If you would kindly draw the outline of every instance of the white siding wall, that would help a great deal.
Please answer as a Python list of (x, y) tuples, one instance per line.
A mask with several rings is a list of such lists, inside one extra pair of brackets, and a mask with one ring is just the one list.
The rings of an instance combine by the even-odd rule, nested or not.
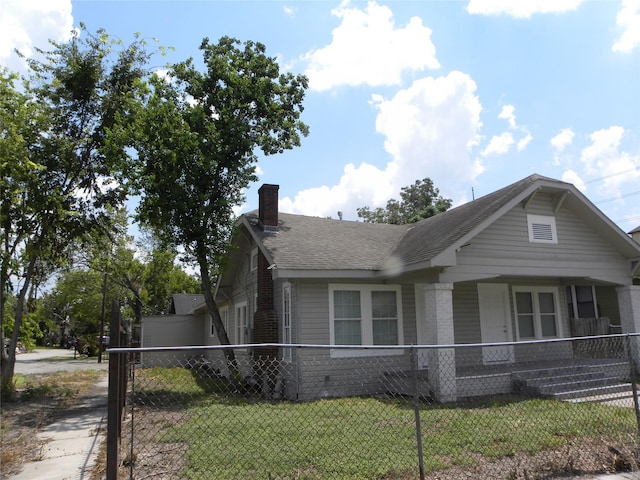
[[(457, 255), (458, 265), (447, 270), (440, 281), (457, 281), (476, 278), (480, 279), (484, 275), (501, 275), (551, 277), (593, 277), (624, 283), (628, 273), (628, 263), (592, 229), (566, 208), (562, 208), (555, 215), (553, 198), (545, 194), (538, 194), (525, 211), (520, 204), (504, 215), (474, 238)], [(558, 244), (553, 244), (529, 242), (527, 222), (527, 214), (550, 215), (556, 217)]]
[[(204, 344), (202, 335), (204, 319), (201, 315), (164, 315), (144, 317), (142, 321), (142, 347), (163, 347), (198, 346)], [(189, 357), (197, 355), (195, 351), (179, 352), (142, 353), (142, 362), (147, 366), (184, 366)]]

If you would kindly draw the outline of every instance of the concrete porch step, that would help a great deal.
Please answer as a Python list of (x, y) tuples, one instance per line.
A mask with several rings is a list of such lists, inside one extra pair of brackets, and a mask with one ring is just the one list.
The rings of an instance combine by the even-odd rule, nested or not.
[(535, 377), (527, 379), (525, 383), (530, 387), (544, 387), (555, 384), (573, 383), (594, 380), (599, 380), (603, 378), (603, 372), (600, 370), (595, 370), (591, 371), (550, 376)]
[(520, 380), (524, 381), (539, 378), (545, 378), (563, 376), (584, 373), (589, 373), (594, 371), (594, 367), (585, 365), (570, 365), (566, 366), (552, 367), (527, 369), (521, 370), (516, 370), (512, 372), (512, 375), (515, 380)]
[(569, 397), (575, 394), (579, 395), (582, 391), (586, 393), (593, 391), (624, 385), (617, 379), (602, 378), (583, 382), (570, 382), (559, 384), (552, 384), (544, 386), (538, 390), (540, 395), (556, 398)]
[(515, 391), (522, 394), (535, 397), (554, 398), (560, 400), (601, 397), (629, 392), (631, 388), (630, 384), (624, 383), (619, 373), (613, 373), (614, 371), (587, 365), (569, 365), (556, 367), (518, 371), (513, 373), (512, 380)]
[(627, 383), (618, 383), (599, 387), (574, 390), (553, 393), (552, 398), (560, 400), (600, 401), (606, 400), (609, 401), (625, 398), (632, 396), (631, 384)]

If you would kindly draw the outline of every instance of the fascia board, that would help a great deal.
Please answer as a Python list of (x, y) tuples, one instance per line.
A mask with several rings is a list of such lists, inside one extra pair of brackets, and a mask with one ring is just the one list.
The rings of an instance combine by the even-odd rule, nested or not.
[(272, 257), (260, 238), (256, 233), (253, 227), (244, 215), (240, 217), (239, 224), (244, 227), (259, 249), (263, 254), (269, 264), (274, 263)]
[(320, 270), (306, 269), (302, 270), (298, 269), (288, 269), (274, 268), (272, 271), (272, 277), (274, 280), (279, 279), (360, 279), (375, 279), (381, 277), (381, 272), (374, 270)]

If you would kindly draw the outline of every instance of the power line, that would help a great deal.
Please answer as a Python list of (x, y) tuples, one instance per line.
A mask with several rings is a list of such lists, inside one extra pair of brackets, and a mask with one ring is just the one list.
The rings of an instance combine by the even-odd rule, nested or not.
[(640, 165), (633, 168), (620, 172), (597, 178), (584, 182), (585, 185), (588, 184), (597, 182), (613, 177), (637, 171), (640, 169)]
[(640, 194), (640, 191), (633, 191), (635, 192), (631, 192), (627, 193), (614, 197), (607, 198), (594, 203), (597, 205), (608, 202), (617, 200), (628, 197), (633, 196)]

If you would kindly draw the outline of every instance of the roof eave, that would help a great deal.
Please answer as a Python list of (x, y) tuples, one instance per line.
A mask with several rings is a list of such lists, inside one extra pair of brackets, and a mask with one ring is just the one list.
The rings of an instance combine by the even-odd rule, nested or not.
[(378, 279), (384, 276), (384, 272), (377, 270), (347, 270), (331, 269), (323, 270), (275, 268), (272, 271), (272, 277), (274, 280), (281, 279), (333, 279), (337, 278), (350, 279)]

